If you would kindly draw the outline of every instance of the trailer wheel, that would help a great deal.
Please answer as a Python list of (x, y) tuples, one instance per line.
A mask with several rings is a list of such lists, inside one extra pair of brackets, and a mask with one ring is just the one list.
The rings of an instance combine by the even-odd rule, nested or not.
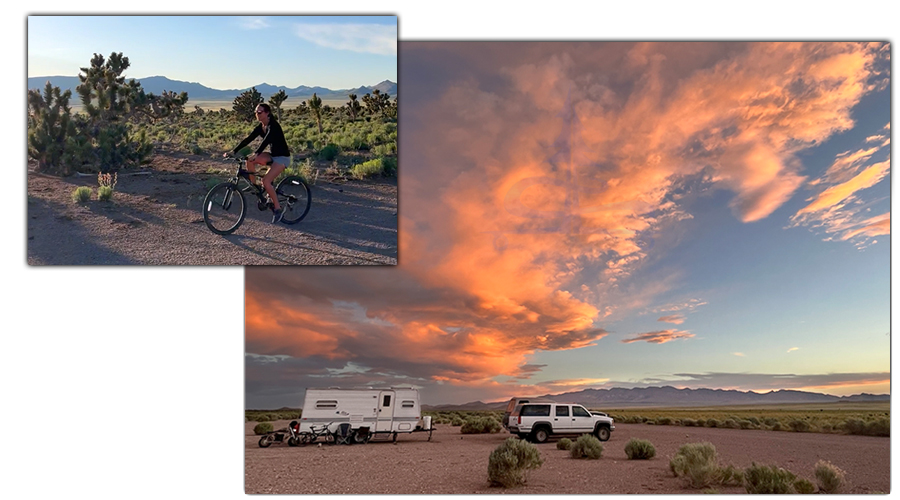
[(392, 442), (395, 443), (396, 443), (398, 435), (397, 432), (395, 432), (393, 433)]
[(269, 442), (268, 437), (269, 436), (263, 436), (259, 441), (259, 447), (266, 448), (270, 446), (271, 442)]

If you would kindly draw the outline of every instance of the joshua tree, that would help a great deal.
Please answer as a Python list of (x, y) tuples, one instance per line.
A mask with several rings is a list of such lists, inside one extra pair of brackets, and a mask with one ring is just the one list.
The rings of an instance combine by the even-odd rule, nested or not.
[(349, 94), (350, 102), (346, 103), (346, 107), (347, 107), (352, 120), (356, 119), (361, 109), (361, 107), (356, 94)]
[(45, 87), (43, 95), (37, 90), (29, 90), (27, 95), (28, 109), (28, 155), (38, 161), (38, 169), (42, 171), (60, 171), (64, 174), (70, 173), (62, 162), (68, 136), (74, 132), (74, 125), (71, 121), (71, 111), (69, 105), (69, 100), (72, 94), (70, 90), (61, 93), (60, 88), (54, 86), (48, 81)]
[(317, 123), (319, 134), (322, 134), (323, 130), (322, 125), (322, 100), (314, 93), (312, 98), (307, 101), (310, 112), (315, 118)]
[(271, 96), (269, 100), (269, 103), (276, 113), (277, 120), (281, 121), (282, 115), (281, 105), (289, 98), (283, 89), (277, 93)]
[(255, 109), (259, 104), (265, 102), (262, 96), (253, 86), (251, 89), (244, 92), (237, 96), (233, 102), (233, 110), (238, 118), (243, 121), (252, 122), (255, 118)]

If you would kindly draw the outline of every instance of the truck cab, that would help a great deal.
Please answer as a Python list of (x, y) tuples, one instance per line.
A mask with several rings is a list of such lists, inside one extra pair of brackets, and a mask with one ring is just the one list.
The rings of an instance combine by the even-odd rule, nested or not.
[(599, 412), (594, 414), (580, 404), (548, 402), (530, 402), (517, 405), (510, 414), (508, 428), (510, 432), (519, 436), (542, 444), (552, 436), (592, 434), (602, 441), (607, 441), (615, 428), (613, 419)]

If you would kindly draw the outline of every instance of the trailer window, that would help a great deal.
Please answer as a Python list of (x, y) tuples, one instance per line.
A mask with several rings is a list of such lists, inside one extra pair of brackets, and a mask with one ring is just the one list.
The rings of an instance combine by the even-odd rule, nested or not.
[(387, 407), (391, 405), (391, 395), (384, 395), (382, 407)]
[(316, 402), (316, 407), (317, 409), (321, 409), (336, 408), (337, 406), (337, 401), (335, 400), (321, 400)]
[(402, 402), (401, 405), (403, 408), (413, 408), (415, 405), (414, 401), (408, 400), (406, 400)]
[(542, 405), (532, 404), (522, 406), (520, 412), (521, 416), (550, 416), (550, 404)]

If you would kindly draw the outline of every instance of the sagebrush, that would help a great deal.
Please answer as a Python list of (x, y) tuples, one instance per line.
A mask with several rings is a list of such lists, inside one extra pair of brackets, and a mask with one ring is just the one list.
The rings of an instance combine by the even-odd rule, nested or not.
[(601, 458), (603, 447), (602, 443), (593, 435), (585, 434), (578, 437), (569, 450), (571, 458), (580, 459), (597, 459)]
[(632, 438), (625, 444), (625, 451), (628, 458), (633, 460), (638, 459), (649, 459), (654, 457), (656, 453), (655, 448), (650, 441)]
[(494, 450), (489, 457), (488, 472), (488, 477), (491, 484), (508, 488), (524, 484), (526, 480), (525, 476), (528, 471), (538, 468), (544, 463), (536, 446), (523, 440), (510, 437)]

